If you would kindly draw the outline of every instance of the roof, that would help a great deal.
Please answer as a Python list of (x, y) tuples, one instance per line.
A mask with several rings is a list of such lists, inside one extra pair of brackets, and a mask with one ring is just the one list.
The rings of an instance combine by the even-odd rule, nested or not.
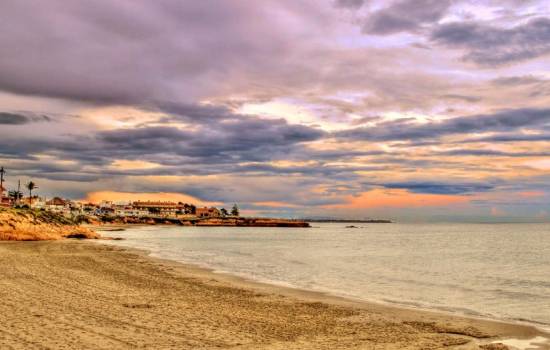
[(177, 208), (182, 207), (184, 206), (173, 202), (152, 201), (137, 201), (132, 203), (134, 207), (149, 208)]
[(218, 211), (218, 209), (214, 207), (209, 207), (211, 208), (205, 207), (201, 208), (196, 208), (196, 211), (199, 212), (199, 211), (202, 212), (213, 212)]
[(64, 206), (67, 204), (67, 201), (64, 200), (58, 197), (56, 197), (51, 200), (46, 202), (47, 205)]

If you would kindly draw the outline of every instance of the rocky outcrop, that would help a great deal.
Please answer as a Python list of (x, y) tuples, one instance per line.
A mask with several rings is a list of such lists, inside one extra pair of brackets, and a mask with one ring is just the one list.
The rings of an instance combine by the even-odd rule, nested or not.
[(309, 223), (304, 221), (296, 220), (269, 218), (230, 217), (216, 218), (176, 218), (154, 217), (103, 217), (100, 219), (88, 219), (87, 223), (94, 225), (100, 224), (117, 225), (133, 224), (142, 225), (169, 225), (192, 226), (231, 226), (254, 227), (310, 227)]
[(96, 239), (101, 237), (96, 233), (90, 229), (83, 227), (64, 217), (50, 212), (24, 209), (10, 209), (0, 208), (0, 240), (25, 241), (48, 240), (56, 240), (66, 238), (77, 238)]
[(480, 345), (479, 348), (485, 350), (509, 350), (511, 349), (507, 346), (501, 343), (491, 343), (493, 344)]

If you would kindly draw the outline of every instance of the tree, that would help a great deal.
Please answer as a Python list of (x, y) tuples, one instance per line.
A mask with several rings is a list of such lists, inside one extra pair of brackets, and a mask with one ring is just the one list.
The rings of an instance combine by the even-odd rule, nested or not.
[(13, 200), (13, 202), (17, 203), (18, 202), (23, 198), (23, 193), (19, 191), (15, 190), (13, 190), (8, 192), (8, 197)]
[(26, 185), (26, 187), (29, 191), (29, 205), (32, 206), (32, 191), (38, 188), (34, 182), (33, 181), (29, 181)]
[(234, 216), (239, 216), (239, 210), (237, 204), (234, 204), (234, 205), (231, 210), (231, 215)]
[(192, 204), (185, 204), (184, 207), (184, 213), (187, 214), (195, 215), (196, 213), (196, 206)]
[(224, 208), (221, 208), (220, 211), (222, 216), (225, 217), (229, 215), (228, 211)]

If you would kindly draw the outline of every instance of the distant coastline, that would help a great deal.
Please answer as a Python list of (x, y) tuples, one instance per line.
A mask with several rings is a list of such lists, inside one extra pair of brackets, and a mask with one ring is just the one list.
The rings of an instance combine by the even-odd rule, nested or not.
[(306, 218), (301, 220), (307, 222), (322, 223), (393, 223), (393, 221), (385, 219), (315, 219)]

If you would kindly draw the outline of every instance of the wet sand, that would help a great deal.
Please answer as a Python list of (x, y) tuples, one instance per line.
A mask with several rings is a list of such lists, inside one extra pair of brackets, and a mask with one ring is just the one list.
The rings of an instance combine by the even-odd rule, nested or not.
[(322, 294), (256, 283), (194, 267), (148, 257), (144, 252), (89, 242), (65, 240), (46, 242), (0, 242), (0, 349), (217, 349), (221, 348), (242, 349), (474, 349), (500, 339), (544, 339), (550, 336), (528, 326), (473, 319), (347, 300)]

